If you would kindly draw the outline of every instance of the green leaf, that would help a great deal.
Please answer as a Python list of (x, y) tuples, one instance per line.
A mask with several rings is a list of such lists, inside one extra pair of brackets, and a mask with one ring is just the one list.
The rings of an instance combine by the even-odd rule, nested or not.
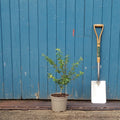
[(82, 61), (83, 61), (83, 58), (81, 56), (79, 60)]
[(46, 55), (42, 53), (42, 56), (44, 56)]
[(60, 52), (61, 50), (58, 48), (55, 50)]
[(80, 75), (83, 75), (85, 73), (81, 71), (80, 70)]

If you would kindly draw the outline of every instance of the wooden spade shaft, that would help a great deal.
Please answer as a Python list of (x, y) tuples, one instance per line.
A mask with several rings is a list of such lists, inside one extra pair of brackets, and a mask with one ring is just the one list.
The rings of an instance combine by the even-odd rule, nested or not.
[[(98, 82), (100, 79), (100, 47), (101, 37), (103, 32), (104, 26), (103, 24), (94, 24), (93, 28), (94, 26), (94, 30), (97, 40), (97, 56), (98, 70)], [(99, 36), (99, 38), (97, 33), (96, 30), (96, 26), (98, 28), (102, 28), (101, 31), (101, 32)]]

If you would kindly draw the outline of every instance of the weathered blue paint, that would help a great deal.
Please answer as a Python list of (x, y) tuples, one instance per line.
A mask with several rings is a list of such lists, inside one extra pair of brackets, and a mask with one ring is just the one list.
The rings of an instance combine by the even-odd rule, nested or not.
[[(54, 71), (54, 70), (45, 60), (43, 56), (42, 58), (42, 53), (47, 55), (52, 58), (56, 63), (56, 56), (55, 49), (60, 48), (63, 52), (64, 55), (69, 53), (70, 57), (70, 64), (78, 60), (81, 56), (84, 60), (81, 65), (76, 71), (77, 72), (80, 70), (84, 71), (84, 75), (78, 79), (70, 83), (64, 91), (70, 94), (69, 98), (76, 99), (90, 99), (90, 84), (91, 80), (97, 80), (97, 69), (96, 46), (97, 43), (95, 34), (93, 30), (93, 24), (104, 24), (104, 30), (101, 41), (101, 73), (100, 71), (101, 80), (106, 80), (107, 84), (107, 99), (120, 99), (120, 44), (120, 18), (119, 14), (120, 8), (120, 0), (0, 0), (0, 99), (45, 99), (49, 98), (50, 94), (55, 92), (59, 92), (59, 88), (52, 80), (48, 80), (47, 75), (48, 72), (54, 73), (54, 75), (59, 77)], [(72, 35), (74, 30), (74, 36)], [(71, 65), (67, 66), (70, 68)]]
[(93, 26), (92, 28), (93, 22), (93, 0), (89, 1), (85, 1), (85, 7), (84, 20), (85, 18), (84, 27), (84, 49), (83, 51), (84, 55), (83, 60), (84, 58), (84, 71), (85, 75), (84, 73), (83, 88), (83, 98), (88, 99), (90, 98), (91, 93), (92, 92), (88, 91), (88, 88), (90, 91), (91, 86), (91, 82), (90, 82), (92, 78), (91, 73), (92, 75), (91, 69), (92, 65), (91, 67), (92, 59), (92, 40)]
[(29, 27), (30, 25), (29, 30), (29, 35), (30, 39), (29, 40), (30, 44), (29, 48), (30, 46), (30, 59), (29, 57), (30, 61), (30, 83), (31, 81), (30, 85), (31, 83), (30, 89), (31, 87), (31, 98), (37, 98), (35, 99), (39, 98), (39, 93), (38, 86), (39, 88), (38, 79), (38, 73), (39, 75), (38, 71), (39, 73), (38, 68), (38, 18), (37, 14), (38, 16), (37, 9), (37, 0), (29, 0)]
[[(43, 54), (47, 55), (48, 51), (48, 47), (47, 49), (48, 43), (47, 44), (48, 38), (48, 12), (47, 10), (48, 4), (47, 0), (39, 0), (38, 3), (38, 20), (39, 30), (38, 28), (39, 34), (38, 33), (39, 37), (39, 44), (38, 51), (39, 49), (38, 55), (39, 53), (39, 60), (38, 58), (39, 62), (39, 86), (40, 86), (39, 88), (40, 98), (44, 98), (43, 99), (47, 98), (48, 92), (48, 88), (47, 71), (48, 70), (47, 67), (48, 67), (47, 64), (47, 63), (42, 55)], [(43, 89), (44, 87), (44, 91)]]
[[(80, 57), (80, 55), (83, 59), (83, 47), (84, 43), (83, 45), (84, 31), (84, 0), (76, 0), (76, 24), (75, 28), (76, 26), (75, 33), (75, 61), (77, 61)], [(77, 80), (75, 81), (74, 88), (74, 96), (77, 100), (78, 98), (82, 99), (83, 98), (82, 95), (83, 86), (82, 88), (83, 82), (83, 76), (81, 77)], [(75, 71), (78, 72), (80, 70), (84, 71), (83, 70), (83, 62), (81, 62), (81, 64), (77, 70)]]
[(117, 99), (117, 94), (118, 76), (117, 78), (118, 73), (118, 69), (119, 65), (118, 66), (119, 61), (118, 63), (119, 58), (118, 56), (120, 51), (119, 50), (119, 41), (120, 25), (120, 16), (118, 15), (120, 10), (119, 4), (120, 6), (120, 1), (114, 0), (112, 4), (112, 15), (111, 22), (112, 20), (111, 25), (111, 33), (110, 48), (110, 55), (109, 70), (109, 98), (114, 97), (112, 98)]
[(20, 99), (21, 97), (21, 77), (20, 62), (20, 36), (19, 32), (20, 34), (19, 27), (19, 4), (18, 0), (12, 0), (10, 1), (11, 17), (11, 29), (12, 47), (11, 46), (12, 50), (12, 58), (13, 74), (13, 96), (14, 94), (13, 98), (16, 99)]
[(109, 83), (108, 85), (109, 81), (109, 61), (110, 51), (109, 53), (110, 46), (110, 42), (111, 36), (110, 38), (111, 34), (111, 16), (112, 18), (111, 14), (112, 6), (111, 8), (112, 4), (112, 0), (105, 0), (107, 1), (103, 1), (103, 6), (104, 4), (103, 9), (103, 20), (104, 26), (105, 28), (102, 36), (101, 47), (101, 56), (102, 54), (101, 61), (102, 65), (101, 70), (101, 74), (100, 72), (101, 78), (102, 80), (106, 80), (107, 88), (107, 97), (108, 99), (109, 89), (109, 85), (108, 87)]
[(3, 65), (4, 69), (3, 67), (4, 73), (4, 93), (5, 99), (13, 98), (13, 79), (12, 72), (13, 74), (12, 63), (12, 48), (11, 44), (12, 46), (11, 41), (12, 43), (11, 38), (11, 22), (10, 17), (11, 19), (10, 15), (11, 16), (10, 6), (10, 2), (6, 0), (1, 0), (1, 12), (2, 28), (2, 35), (3, 51)]
[(30, 39), (29, 28), (30, 30), (29, 21), (28, 9), (29, 10), (28, 4), (28, 0), (21, 0), (19, 1), (20, 17), (20, 37), (21, 45), (20, 43), (21, 47), (21, 67), (22, 83), (21, 82), (22, 90), (22, 97), (23, 99), (30, 98), (31, 98), (31, 90), (30, 92), (31, 87), (30, 72), (30, 58), (29, 60), (30, 56)]
[[(1, 15), (1, 11), (0, 14), (0, 88), (1, 94), (0, 95), (0, 99), (4, 98), (4, 82), (3, 75), (4, 77), (3, 72), (4, 74), (3, 67), (3, 50), (2, 45), (3, 47), (2, 40), (2, 26)], [(0, 12), (1, 10), (1, 0), (0, 2)]]
[[(118, 65), (118, 69), (117, 73), (118, 71), (117, 76), (118, 83), (117, 86), (117, 98), (120, 98), (120, 91), (119, 93), (120, 89), (120, 86), (119, 88), (120, 84), (120, 51), (119, 54)], [(119, 33), (119, 52), (120, 50), (120, 31)]]

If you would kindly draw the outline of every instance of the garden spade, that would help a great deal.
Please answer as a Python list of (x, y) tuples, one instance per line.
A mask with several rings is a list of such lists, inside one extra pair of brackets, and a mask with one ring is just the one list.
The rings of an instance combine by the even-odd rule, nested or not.
[[(94, 30), (97, 40), (97, 58), (98, 70), (98, 74), (97, 72), (98, 76), (98, 80), (92, 80), (91, 83), (91, 102), (94, 103), (99, 103), (97, 104), (101, 103), (99, 104), (104, 103), (106, 103), (106, 81), (104, 80), (100, 80), (100, 47), (101, 37), (103, 32), (104, 26), (103, 24), (94, 24), (93, 28), (94, 26)], [(101, 28), (101, 32), (99, 36), (99, 38), (96, 30), (96, 28)]]

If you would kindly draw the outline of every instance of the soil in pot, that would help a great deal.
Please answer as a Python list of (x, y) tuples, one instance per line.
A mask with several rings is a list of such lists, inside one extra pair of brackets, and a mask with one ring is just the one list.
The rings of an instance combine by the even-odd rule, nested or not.
[(70, 95), (63, 93), (54, 93), (56, 94), (51, 94), (51, 96), (56, 97), (65, 97)]

